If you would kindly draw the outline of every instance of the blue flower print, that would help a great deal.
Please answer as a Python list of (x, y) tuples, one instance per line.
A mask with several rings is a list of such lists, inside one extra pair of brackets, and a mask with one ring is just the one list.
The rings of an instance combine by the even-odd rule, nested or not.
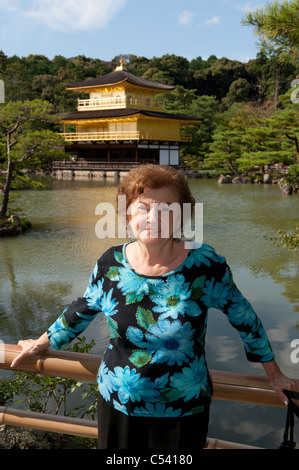
[(232, 286), (223, 282), (215, 282), (214, 277), (210, 280), (206, 281), (203, 290), (203, 294), (201, 299), (207, 307), (208, 309), (213, 307), (221, 310), (227, 303), (231, 297), (232, 293)]
[(184, 264), (188, 269), (194, 265), (198, 267), (202, 264), (204, 264), (210, 268), (211, 263), (210, 260), (222, 263), (225, 261), (225, 258), (219, 255), (215, 252), (214, 248), (206, 244), (202, 244), (202, 246), (198, 249), (191, 249), (190, 252), (185, 261)]
[(200, 315), (201, 311), (197, 303), (190, 299), (192, 292), (189, 288), (189, 283), (184, 283), (184, 277), (181, 273), (177, 275), (170, 275), (167, 279), (167, 281), (161, 284), (157, 294), (151, 296), (151, 300), (157, 305), (152, 310), (161, 314), (160, 319), (170, 317), (177, 320), (179, 314), (187, 314), (191, 316), (196, 316)]
[[(118, 330), (119, 326), (117, 322), (110, 316), (107, 316), (107, 325), (110, 332), (111, 333), (110, 338), (121, 338), (121, 335), (120, 335)], [(109, 348), (112, 349), (113, 347), (112, 343), (111, 345), (110, 343)]]
[(145, 349), (147, 348), (147, 344), (145, 340), (144, 339), (144, 334), (142, 330), (138, 328), (137, 327), (129, 326), (126, 333), (127, 339), (132, 343), (139, 348)]
[(127, 409), (125, 405), (121, 405), (120, 403), (115, 400), (113, 400), (113, 407), (117, 410), (127, 415), (128, 415), (128, 413)]
[(241, 332), (240, 333), (246, 352), (258, 356), (263, 357), (263, 361), (272, 361), (273, 357), (272, 347), (269, 351), (269, 344), (267, 336), (265, 336), (264, 331), (261, 326), (256, 333), (250, 332), (251, 333)]
[(155, 292), (155, 284), (160, 282), (155, 280), (150, 280), (141, 276), (137, 275), (134, 271), (123, 268), (119, 268), (119, 281), (117, 286), (126, 296), (126, 304), (128, 304), (141, 301), (145, 295)]
[(48, 328), (48, 333), (50, 342), (52, 347), (56, 349), (60, 349), (66, 344), (67, 344), (77, 337), (80, 332), (84, 331), (92, 320), (95, 318), (96, 314), (92, 315), (86, 315), (76, 312), (76, 321), (74, 322), (72, 328), (66, 321), (64, 313), (65, 313), (67, 309), (65, 309), (58, 319)]
[(78, 333), (79, 333), (83, 331), (88, 327), (91, 322), (97, 315), (97, 313), (93, 314), (94, 315), (88, 314), (82, 314), (78, 312), (76, 312), (77, 317), (76, 322), (75, 320), (72, 330)]
[(103, 280), (104, 279), (100, 280), (95, 284), (89, 284), (83, 296), (84, 297), (86, 298), (87, 303), (88, 307), (92, 310), (101, 311), (101, 299), (103, 292)]
[(179, 396), (182, 397), (186, 401), (190, 400), (193, 398), (198, 398), (202, 394), (208, 394), (210, 390), (207, 379), (207, 372), (205, 360), (203, 356), (199, 357), (201, 358), (197, 358), (187, 367), (183, 368), (182, 373), (175, 373), (170, 379), (171, 386), (179, 392)]
[(114, 308), (118, 305), (118, 303), (114, 298), (112, 299), (111, 300), (113, 289), (110, 289), (110, 290), (107, 295), (106, 291), (102, 297), (101, 304), (101, 309), (104, 314), (108, 317), (113, 315), (117, 313), (119, 311)]
[(106, 401), (110, 401), (110, 395), (113, 391), (114, 389), (112, 385), (110, 375), (111, 377), (111, 374), (103, 360), (97, 375), (97, 382), (99, 387), (99, 391), (100, 393)]
[(204, 412), (205, 408), (205, 406), (203, 405), (198, 407), (193, 408), (190, 412), (185, 412), (187, 413), (182, 414), (182, 416), (188, 416)]
[(126, 247), (130, 242), (123, 244), (122, 251), (120, 252), (116, 252), (114, 253), (114, 257), (117, 262), (121, 264), (127, 269), (131, 269), (130, 263), (128, 261), (125, 253)]
[(142, 400), (152, 402), (158, 401), (159, 391), (154, 388), (155, 384), (151, 382), (149, 378), (141, 378), (141, 374), (136, 373), (136, 369), (130, 369), (128, 365), (124, 368), (118, 366), (114, 368), (114, 373), (111, 374), (111, 383), (113, 387), (118, 393), (118, 397), (121, 404), (126, 404), (130, 400), (133, 402)]
[(95, 265), (92, 273), (89, 280), (89, 283), (92, 284), (96, 278), (98, 274), (98, 263), (95, 264)]
[(240, 325), (242, 324), (257, 328), (256, 327), (257, 317), (250, 303), (243, 296), (239, 290), (235, 289), (232, 298), (232, 302), (230, 308), (228, 308), (228, 317), (229, 321), (235, 325)]
[(153, 417), (179, 417), (181, 414), (181, 409), (175, 409), (175, 410), (171, 407), (166, 407), (166, 405), (162, 403), (157, 403), (154, 405), (150, 403), (147, 403), (145, 407), (139, 407), (141, 408), (136, 407), (134, 410), (133, 416), (142, 416), (147, 415)]
[[(114, 253), (114, 259), (118, 262), (122, 264), (125, 261), (123, 251), (121, 251), (122, 252), (116, 251)], [(126, 249), (125, 248), (126, 243), (123, 247), (123, 250)]]
[(170, 321), (165, 319), (166, 320), (161, 320), (155, 325), (150, 325), (148, 332), (145, 336), (148, 342), (146, 346), (149, 353), (153, 354), (151, 363), (161, 363), (165, 362), (169, 365), (173, 365), (175, 364), (182, 365), (182, 363), (188, 361), (188, 358), (194, 358), (193, 348), (194, 342), (192, 338), (194, 332), (191, 328), (191, 324), (189, 322), (182, 325), (180, 321), (177, 320), (171, 323)]
[(48, 335), (51, 346), (55, 349), (59, 349), (76, 337), (75, 333), (66, 326), (66, 322), (63, 313), (48, 329)]

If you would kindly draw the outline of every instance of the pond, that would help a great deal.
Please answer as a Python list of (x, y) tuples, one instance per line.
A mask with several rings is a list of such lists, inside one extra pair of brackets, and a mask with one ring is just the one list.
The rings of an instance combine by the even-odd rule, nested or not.
[[(99, 239), (94, 232), (99, 216), (95, 214), (96, 205), (103, 202), (115, 202), (117, 186), (113, 180), (56, 180), (46, 179), (47, 189), (40, 191), (24, 191), (17, 194), (16, 203), (32, 223), (32, 229), (25, 235), (14, 238), (0, 239), (0, 340), (14, 345), (20, 339), (40, 336), (57, 317), (67, 305), (85, 291), (90, 275), (98, 257), (113, 244), (124, 243), (123, 239)], [(215, 180), (201, 179), (189, 179), (190, 187), (197, 202), (203, 203), (203, 241), (215, 247), (216, 251), (225, 256), (233, 272), (235, 282), (258, 313), (268, 333), (279, 364), (286, 375), (299, 379), (299, 365), (291, 361), (291, 341), (299, 337), (299, 254), (273, 245), (271, 239), (276, 237), (276, 230), (292, 231), (299, 219), (299, 195), (284, 196), (276, 185), (225, 184), (220, 186)], [(212, 407), (209, 433), (210, 437), (264, 447), (277, 448), (282, 440), (286, 413), (284, 409), (214, 400)], [(209, 313), (206, 353), (210, 369), (214, 369), (253, 374), (263, 374), (262, 366), (247, 361), (238, 335), (221, 312), (211, 309)], [(88, 340), (95, 339), (96, 345), (93, 352), (102, 354), (108, 343), (108, 331), (103, 316), (99, 315), (84, 334)]]

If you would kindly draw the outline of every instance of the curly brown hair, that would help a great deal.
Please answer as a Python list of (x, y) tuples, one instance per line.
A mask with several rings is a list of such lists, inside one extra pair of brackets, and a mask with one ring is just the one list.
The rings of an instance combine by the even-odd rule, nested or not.
[(171, 185), (176, 191), (178, 195), (178, 200), (182, 210), (184, 202), (191, 204), (191, 213), (195, 205), (195, 200), (191, 193), (186, 177), (181, 171), (169, 166), (162, 166), (154, 164), (142, 164), (131, 170), (121, 181), (118, 188), (118, 195), (126, 195), (126, 209), (141, 194), (144, 192), (145, 187), (156, 189)]

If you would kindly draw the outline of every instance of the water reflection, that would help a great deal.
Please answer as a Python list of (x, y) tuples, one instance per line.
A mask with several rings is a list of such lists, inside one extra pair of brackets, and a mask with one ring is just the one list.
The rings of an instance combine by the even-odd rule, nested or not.
[(217, 183), (204, 180), (191, 180), (190, 185), (197, 201), (204, 202), (204, 240), (217, 248), (219, 252), (226, 256), (236, 276), (243, 267), (256, 277), (261, 275), (269, 277), (283, 288), (282, 293), (293, 306), (295, 312), (299, 312), (299, 272), (298, 267), (299, 253), (292, 252), (273, 245), (271, 239), (276, 237), (276, 231), (280, 229), (287, 232), (293, 230), (299, 218), (299, 196), (291, 197), (284, 197), (275, 185), (217, 185)]
[[(13, 344), (21, 338), (38, 336), (52, 323), (66, 306), (85, 291), (91, 271), (101, 253), (113, 244), (121, 243), (125, 240), (98, 239), (95, 235), (95, 226), (99, 216), (95, 216), (95, 208), (101, 202), (115, 202), (117, 188), (114, 181), (88, 181), (46, 180), (48, 187), (43, 191), (25, 191), (20, 193), (17, 202), (32, 223), (33, 229), (23, 237), (0, 240), (0, 339)], [(284, 197), (275, 185), (219, 185), (213, 180), (190, 180), (191, 189), (197, 201), (204, 203), (204, 241), (214, 246), (218, 252), (225, 256), (233, 271), (236, 283), (260, 315), (266, 328), (280, 364), (287, 375), (298, 378), (298, 366), (290, 361), (290, 342), (299, 335), (296, 327), (299, 323), (299, 291), (298, 254), (273, 246), (269, 240), (280, 229), (286, 231), (292, 230), (299, 217), (298, 196)], [(277, 448), (281, 441), (285, 418), (284, 410), (225, 402), (215, 401), (212, 408), (210, 435), (223, 439)], [(261, 365), (248, 363), (238, 335), (221, 312), (210, 310), (209, 315), (207, 341), (207, 359), (210, 368), (257, 374), (263, 374)], [(101, 354), (107, 346), (108, 332), (104, 318), (99, 315), (84, 334), (89, 339), (95, 339), (97, 345), (94, 352)]]
[(221, 436), (220, 439), (227, 440), (264, 448), (277, 449), (280, 445), (283, 439), (283, 434), (286, 414), (284, 409), (266, 407), (240, 403), (227, 402), (215, 400), (212, 407), (209, 435), (214, 435)]

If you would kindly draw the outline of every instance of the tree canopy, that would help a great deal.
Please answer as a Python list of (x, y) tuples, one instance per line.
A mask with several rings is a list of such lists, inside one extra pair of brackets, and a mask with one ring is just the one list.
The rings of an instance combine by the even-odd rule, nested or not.
[[(296, 165), (299, 160), (298, 127), (298, 98), (299, 81), (298, 39), (299, 31), (298, 0), (267, 3), (266, 7), (249, 13), (241, 20), (244, 25), (253, 27), (260, 41), (260, 50), (255, 59), (243, 62), (213, 55), (205, 59), (199, 55), (190, 61), (184, 57), (171, 54), (150, 58), (128, 54), (121, 56), (125, 61), (127, 70), (141, 77), (166, 84), (177, 85), (173, 92), (156, 97), (166, 102), (166, 111), (194, 116), (202, 119), (192, 129), (192, 143), (182, 147), (180, 164), (197, 169), (208, 168), (218, 171), (227, 171), (235, 174), (279, 161)], [(68, 83), (85, 80), (106, 74), (114, 70), (119, 63), (120, 55), (108, 61), (81, 55), (70, 58), (57, 55), (51, 60), (43, 55), (16, 56), (8, 57), (0, 50), (0, 78), (5, 84), (5, 106), (0, 104), (2, 124), (5, 110), (13, 123), (13, 105), (17, 108), (20, 104), (41, 101), (47, 102), (54, 114), (76, 110), (77, 98), (86, 97), (66, 89)], [(21, 133), (24, 139), (28, 132), (49, 128), (36, 119), (30, 119)], [(0, 165), (5, 167), (7, 160), (6, 130), (0, 138)], [(11, 149), (11, 158), (15, 155)]]
[(253, 26), (255, 34), (258, 36), (259, 40), (258, 44), (263, 51), (270, 55), (274, 54), (278, 56), (281, 62), (288, 61), (289, 57), (295, 58), (298, 56), (299, 38), (299, 0), (287, 0), (280, 2), (277, 0), (268, 4), (263, 8), (257, 9), (252, 12), (248, 12), (242, 20), (242, 23), (247, 26)]
[(5, 218), (7, 214), (9, 198), (13, 178), (23, 177), (18, 174), (17, 169), (22, 168), (33, 158), (38, 159), (38, 164), (41, 165), (41, 160), (61, 157), (65, 153), (59, 149), (63, 146), (64, 141), (60, 135), (45, 125), (41, 126), (41, 122), (46, 123), (52, 123), (57, 120), (53, 115), (53, 107), (50, 103), (40, 100), (27, 101), (12, 101), (1, 107), (0, 108), (0, 135), (5, 143), (5, 148), (2, 148), (2, 156), (6, 169), (4, 180), (3, 192), (3, 196), (0, 209), (0, 218)]

